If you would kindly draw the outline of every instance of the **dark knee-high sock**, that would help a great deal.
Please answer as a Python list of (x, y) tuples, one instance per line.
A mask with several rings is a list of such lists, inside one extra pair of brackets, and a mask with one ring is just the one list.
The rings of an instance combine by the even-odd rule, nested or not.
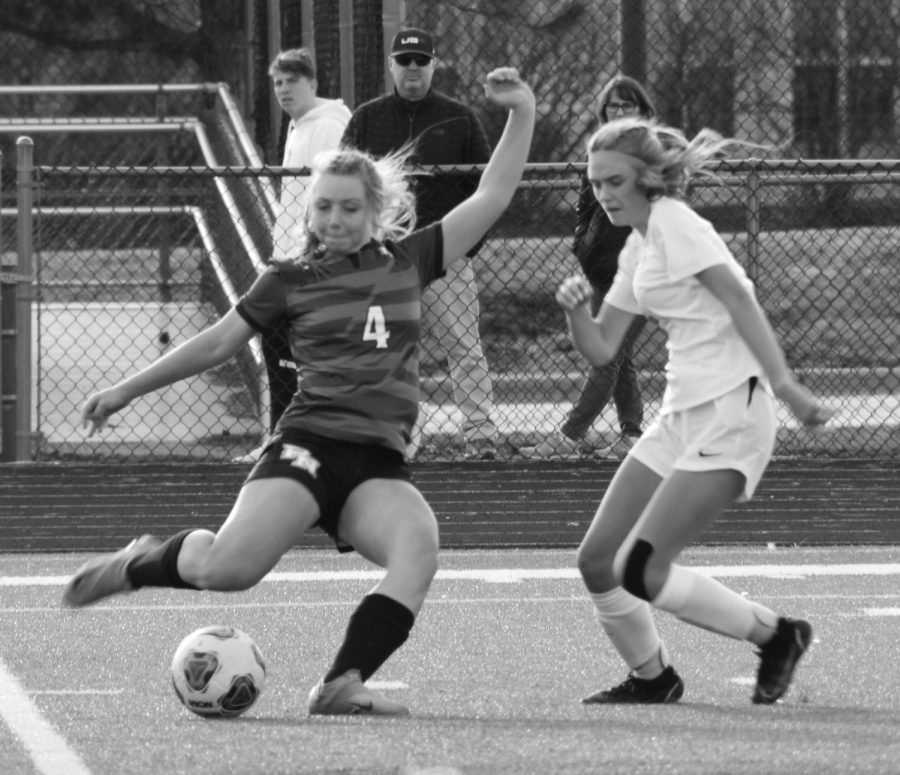
[(352, 669), (358, 669), (364, 682), (407, 640), (415, 619), (413, 612), (404, 605), (385, 595), (375, 593), (365, 596), (350, 618), (343, 642), (332, 665), (324, 677), (326, 683)]
[(177, 566), (178, 556), (185, 538), (194, 530), (185, 530), (166, 540), (158, 546), (131, 561), (127, 570), (128, 577), (135, 589), (147, 586), (198, 589), (194, 586), (183, 580), (178, 573)]

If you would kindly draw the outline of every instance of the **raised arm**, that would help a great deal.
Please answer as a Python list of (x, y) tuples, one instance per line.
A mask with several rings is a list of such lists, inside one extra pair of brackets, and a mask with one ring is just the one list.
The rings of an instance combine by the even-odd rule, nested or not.
[(108, 417), (123, 408), (134, 399), (148, 393), (204, 371), (231, 359), (256, 333), (233, 308), (218, 322), (197, 334), (186, 342), (144, 368), (113, 386), (93, 394), (87, 399), (82, 414), (83, 427), (91, 424), (89, 437), (104, 426)]
[(508, 119), (503, 133), (482, 175), (477, 190), (447, 214), (442, 223), (445, 257), (463, 257), (471, 249), (501, 215), (512, 199), (528, 158), (535, 120), (535, 100), (533, 91), (521, 80), (515, 68), (499, 68), (488, 74), (485, 86), (486, 95), (491, 102), (509, 109)]
[(784, 402), (801, 422), (808, 426), (821, 426), (834, 415), (834, 410), (825, 406), (806, 388), (800, 384), (788, 366), (781, 348), (767, 318), (753, 295), (725, 267), (715, 266), (700, 272), (697, 276), (701, 283), (727, 308), (737, 330), (762, 366), (776, 396)]

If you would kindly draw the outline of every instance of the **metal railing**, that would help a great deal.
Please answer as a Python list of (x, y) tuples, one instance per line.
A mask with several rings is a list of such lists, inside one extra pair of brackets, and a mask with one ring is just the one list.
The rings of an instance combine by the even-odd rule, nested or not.
[[(779, 438), (780, 454), (891, 456), (898, 454), (900, 351), (898, 344), (900, 279), (894, 250), (900, 162), (806, 162), (741, 160), (721, 163), (716, 180), (697, 181), (695, 204), (708, 218), (728, 224), (719, 228), (757, 283), (758, 295), (783, 340), (793, 367), (810, 387), (844, 405), (838, 432), (819, 440), (805, 438), (797, 427), (786, 421)], [(561, 407), (574, 396), (586, 367), (565, 345), (564, 324), (551, 298), (559, 279), (578, 269), (569, 251), (572, 200), (585, 165), (529, 165), (515, 200), (475, 261), (482, 291), (482, 336), (492, 370), (496, 406), (503, 415), (510, 451), (538, 440), (558, 424)], [(189, 189), (183, 181), (281, 175), (281, 168), (184, 167), (168, 168), (38, 168), (38, 189), (44, 198), (64, 201), (69, 190), (83, 196), (86, 174), (97, 180), (126, 180), (136, 195), (159, 189), (148, 183), (164, 179), (175, 189)], [(37, 207), (38, 219), (72, 215), (122, 216), (123, 211), (152, 223), (154, 217), (179, 212), (190, 214), (215, 273), (226, 275), (229, 258), (222, 252), (232, 247), (210, 238), (220, 227), (213, 213), (197, 206), (163, 207), (130, 204), (124, 199), (117, 207)], [(446, 366), (425, 356), (422, 370), (423, 414), (433, 455), (455, 456), (453, 408)], [(650, 331), (635, 354), (650, 420), (662, 389), (663, 347), (659, 332)], [(826, 224), (808, 228), (801, 200), (805, 189), (846, 194), (840, 201), (862, 200), (868, 223), (858, 224), (842, 212), (818, 213)], [(212, 459), (248, 448), (256, 439), (236, 438), (225, 453), (221, 444), (207, 452)], [(54, 447), (89, 455), (81, 440), (64, 440)], [(610, 433), (615, 419), (605, 417), (599, 421)], [(46, 241), (37, 250), (58, 250)], [(259, 414), (257, 427), (265, 428), (265, 417)], [(169, 454), (164, 444), (155, 454)], [(518, 330), (509, 335), (509, 320)], [(451, 170), (461, 175), (469, 168)]]
[[(61, 116), (49, 118), (0, 117), (0, 133), (37, 135), (94, 133), (99, 134), (131, 133), (135, 134), (180, 132), (192, 134), (208, 168), (214, 168), (224, 160), (217, 158), (205, 124), (196, 116), (131, 117)], [(234, 102), (227, 84), (221, 83), (199, 84), (116, 84), (104, 85), (0, 86), (0, 96), (112, 94), (214, 94), (218, 98), (230, 135), (237, 141), (226, 145), (229, 149), (238, 148), (239, 154), (224, 161), (259, 170), (263, 168), (263, 163)], [(257, 272), (265, 266), (264, 248), (259, 245), (247, 227), (247, 213), (239, 206), (234, 193), (220, 175), (212, 179), (246, 255)], [(226, 299), (233, 304), (237, 297), (237, 292), (217, 248), (209, 219), (201, 207), (184, 207), (194, 220)], [(249, 179), (258, 185), (252, 194), (259, 202), (268, 230), (273, 225), (277, 200), (271, 178), (264, 174)], [(30, 433), (28, 442), (4, 443), (0, 459), (29, 459), (34, 445)], [(149, 209), (141, 206), (128, 208), (93, 208), (91, 214), (146, 214), (179, 211), (170, 209)], [(22, 152), (17, 162), (19, 174), (30, 178), (33, 166), (32, 143), (16, 143)], [(28, 388), (20, 387), (13, 392), (7, 392), (5, 412), (12, 418), (12, 404), (27, 401)], [(74, 207), (37, 209), (35, 213), (43, 216), (86, 213), (86, 209)], [(264, 373), (261, 348), (255, 341), (250, 347), (257, 374)], [(268, 406), (266, 381), (262, 379), (254, 389), (261, 396), (261, 406)], [(17, 228), (17, 235), (32, 234), (31, 224), (24, 218)], [(19, 244), (19, 263), (25, 260), (21, 253), (30, 253), (30, 243)], [(2, 215), (11, 215), (23, 208), (20, 203), (15, 210), (0, 208)], [(28, 424), (29, 412), (23, 408), (20, 414)], [(19, 324), (30, 326), (31, 314)], [(19, 365), (15, 373), (25, 373)]]

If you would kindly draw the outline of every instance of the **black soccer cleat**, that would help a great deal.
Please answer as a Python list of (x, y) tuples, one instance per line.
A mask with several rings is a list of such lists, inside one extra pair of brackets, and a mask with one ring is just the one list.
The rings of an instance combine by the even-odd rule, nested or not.
[(583, 704), (658, 704), (675, 703), (682, 697), (684, 690), (684, 683), (672, 666), (667, 666), (660, 675), (652, 679), (640, 679), (631, 674), (624, 682), (608, 690), (602, 690), (581, 700)]
[(803, 620), (781, 617), (778, 621), (776, 631), (772, 638), (760, 648), (757, 654), (760, 658), (757, 681), (752, 700), (756, 704), (772, 704), (784, 695), (790, 685), (797, 663), (807, 649), (812, 639), (812, 629), (810, 624)]
[(107, 554), (88, 561), (76, 571), (65, 586), (63, 594), (63, 604), (69, 607), (82, 607), (114, 594), (130, 591), (132, 587), (127, 574), (128, 567), (131, 562), (162, 543), (157, 537), (145, 535), (133, 540), (124, 548), (113, 554)]

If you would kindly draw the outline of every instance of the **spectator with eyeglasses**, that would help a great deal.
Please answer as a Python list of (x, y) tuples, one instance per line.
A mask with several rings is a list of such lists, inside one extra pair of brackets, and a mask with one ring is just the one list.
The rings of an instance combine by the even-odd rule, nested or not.
[[(632, 356), (634, 345), (647, 320), (639, 315), (631, 325), (615, 358), (604, 366), (591, 366), (578, 394), (560, 429), (533, 447), (523, 447), (520, 451), (528, 458), (575, 458), (585, 456), (622, 459), (642, 433), (643, 402)], [(584, 274), (593, 288), (592, 313), (596, 314), (616, 274), (619, 254), (630, 232), (630, 227), (613, 226), (599, 205), (585, 173), (582, 179), (577, 205), (573, 250)], [(603, 125), (618, 118), (637, 116), (652, 119), (656, 111), (646, 91), (636, 80), (624, 75), (617, 75), (607, 82), (597, 98), (599, 124)], [(611, 399), (615, 403), (620, 435), (609, 445), (602, 433), (594, 429), (593, 425)]]
[[(344, 132), (342, 143), (380, 157), (412, 145), (409, 163), (417, 166), (483, 164), (490, 158), (491, 150), (487, 135), (474, 109), (432, 88), (436, 56), (433, 36), (425, 30), (410, 28), (399, 31), (393, 39), (388, 60), (395, 87), (393, 92), (356, 107)], [(470, 260), (464, 260), (447, 267), (444, 277), (433, 282), (422, 295), (422, 323), (446, 353), (454, 397), (461, 415), (466, 459), (493, 459), (497, 453), (497, 429), (492, 418), (493, 404), (492, 385), (480, 338), (478, 289)], [(479, 175), (433, 174), (416, 176), (417, 220), (422, 227), (437, 221), (473, 193), (478, 184)], [(418, 427), (408, 455), (414, 457), (421, 431)], [(471, 259), (483, 243), (483, 239), (465, 255)]]

